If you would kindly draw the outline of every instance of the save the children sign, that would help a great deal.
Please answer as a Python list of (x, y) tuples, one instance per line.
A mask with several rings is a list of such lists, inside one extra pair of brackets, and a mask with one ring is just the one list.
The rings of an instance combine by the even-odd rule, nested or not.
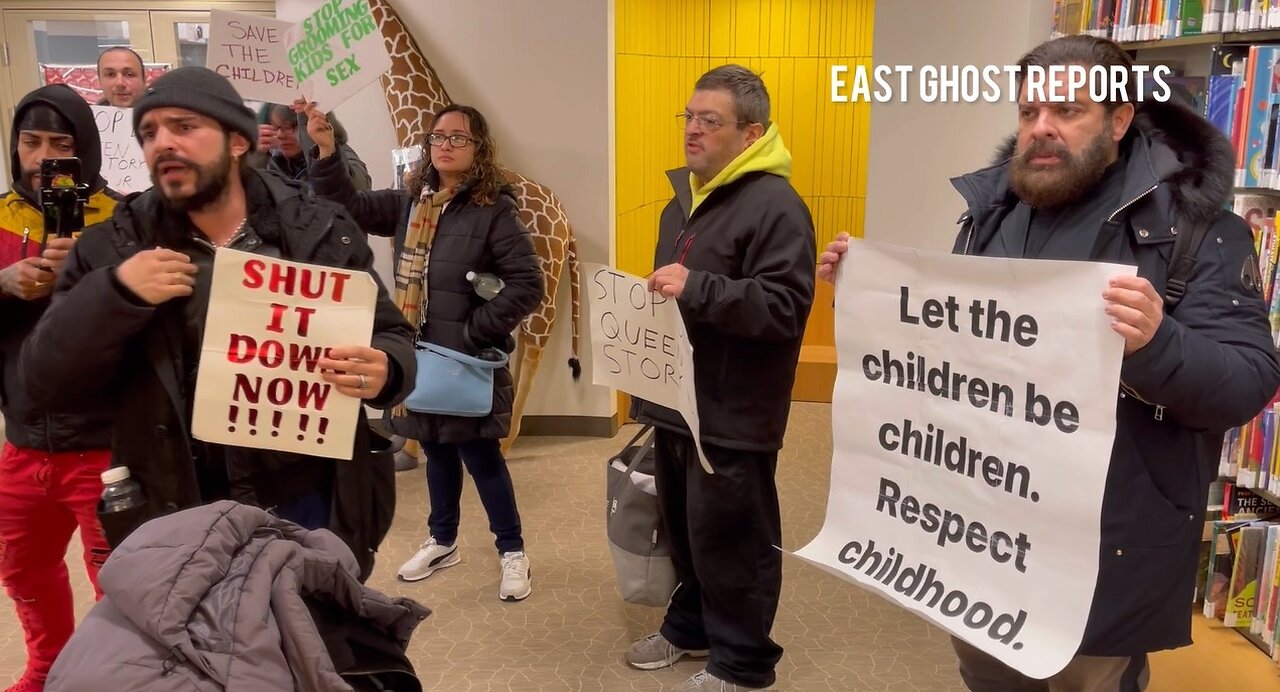
[(223, 248), (216, 253), (196, 387), (193, 436), (208, 442), (342, 459), (352, 458), (361, 400), (342, 394), (323, 379), (318, 362), (334, 346), (371, 344), (378, 287), (367, 273), (291, 262)]
[(235, 87), (242, 98), (289, 105), (300, 96), (300, 84), (288, 64), (286, 36), (294, 24), (273, 18), (222, 10), (215, 8), (210, 10), (210, 28), (209, 47), (206, 66), (228, 79)]
[(1134, 273), (1134, 268), (1096, 263), (1017, 260), (955, 256), (853, 241), (844, 261), (836, 292), (838, 368), (832, 407), (833, 455), (827, 516), (819, 536), (794, 554), (905, 607), (1027, 675), (1043, 679), (1060, 671), (1078, 649), (1092, 602), (1099, 562), (1101, 504), (1113, 440), (1123, 339), (1111, 330), (1101, 294), (1112, 276)]

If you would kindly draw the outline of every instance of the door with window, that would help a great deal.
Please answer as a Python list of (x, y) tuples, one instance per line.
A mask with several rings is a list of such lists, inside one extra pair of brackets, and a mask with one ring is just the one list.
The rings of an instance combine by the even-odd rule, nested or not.
[[(209, 2), (167, 1), (165, 10), (148, 9), (158, 3), (132, 0), (59, 2), (61, 9), (41, 9), (48, 1), (0, 0), (0, 32), (4, 40), (2, 57), (6, 68), (0, 81), (0, 122), (6, 143), (16, 103), (28, 92), (50, 83), (67, 83), (92, 104), (102, 99), (96, 72), (97, 58), (102, 51), (113, 46), (129, 46), (144, 59), (148, 82), (174, 66), (205, 65), (208, 52), (209, 20), (211, 7), (274, 17), (274, 0), (228, 0)], [(6, 171), (0, 185), (7, 190), (9, 177)], [(0, 157), (5, 165), (7, 169), (8, 157)]]

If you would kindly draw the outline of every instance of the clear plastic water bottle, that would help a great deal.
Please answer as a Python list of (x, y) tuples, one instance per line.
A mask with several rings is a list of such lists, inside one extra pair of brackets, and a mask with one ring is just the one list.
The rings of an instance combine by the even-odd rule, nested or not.
[(104, 485), (102, 496), (102, 513), (124, 512), (142, 506), (145, 502), (140, 484), (131, 478), (129, 468), (122, 465), (108, 469), (101, 473), (101, 479)]
[(466, 279), (472, 284), (476, 293), (482, 298), (488, 302), (498, 295), (505, 285), (501, 278), (489, 273), (477, 273), (473, 271), (469, 271), (466, 275)]

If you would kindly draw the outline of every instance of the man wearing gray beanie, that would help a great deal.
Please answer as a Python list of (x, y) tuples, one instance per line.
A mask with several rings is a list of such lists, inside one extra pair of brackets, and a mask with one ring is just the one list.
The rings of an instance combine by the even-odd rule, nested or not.
[(366, 579), (372, 570), (373, 554), (389, 526), (395, 499), (393, 460), (372, 453), (374, 443), (362, 407), (351, 461), (337, 461), (291, 453), (205, 443), (189, 434), (215, 253), (222, 248), (369, 273), (379, 287), (372, 346), (335, 346), (317, 364), (336, 395), (352, 396), (378, 408), (399, 404), (413, 387), (416, 371), (410, 329), (372, 269), (372, 254), (361, 231), (342, 208), (315, 198), (297, 184), (246, 164), (257, 142), (257, 122), (228, 80), (203, 67), (182, 67), (155, 80), (133, 109), (135, 124), (154, 187), (124, 200), (111, 220), (89, 230), (72, 252), (52, 303), (25, 347), (21, 359), (40, 391), (31, 393), (52, 405), (75, 406), (83, 398), (107, 397), (118, 412), (112, 464), (127, 466), (145, 494), (145, 509), (137, 513), (104, 513), (99, 516), (112, 547), (145, 520), (224, 497), (274, 510), (277, 515), (310, 529), (330, 528), (350, 546)]

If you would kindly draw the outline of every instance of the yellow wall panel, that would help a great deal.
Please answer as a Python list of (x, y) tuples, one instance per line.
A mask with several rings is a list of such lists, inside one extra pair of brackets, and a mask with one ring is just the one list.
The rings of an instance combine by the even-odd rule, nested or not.
[[(616, 0), (616, 111), (617, 267), (642, 276), (653, 270), (658, 217), (673, 194), (664, 172), (683, 166), (682, 132), (674, 116), (682, 110), (698, 77), (714, 66), (734, 62), (760, 72), (771, 96), (772, 116), (793, 156), (793, 184), (813, 213), (819, 249), (841, 231), (861, 235), (865, 204), (869, 104), (830, 103), (830, 65), (871, 65), (874, 0)], [(830, 345), (830, 306), (816, 305), (806, 343)]]

